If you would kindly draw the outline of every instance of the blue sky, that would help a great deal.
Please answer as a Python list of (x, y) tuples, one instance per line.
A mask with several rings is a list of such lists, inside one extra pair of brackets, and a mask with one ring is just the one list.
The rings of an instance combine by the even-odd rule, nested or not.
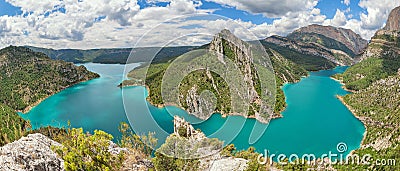
[[(244, 31), (233, 27), (228, 24), (228, 20), (230, 19), (261, 39), (275, 34), (284, 36), (298, 28), (312, 24), (329, 25), (351, 29), (366, 39), (370, 38), (376, 30), (384, 25), (388, 14), (392, 8), (400, 5), (400, 1), (394, 0), (281, 0), (256, 0), (252, 1), (242, 0), (134, 0), (130, 1), (118, 0), (111, 0), (106, 4), (100, 0), (80, 0), (75, 2), (58, 0), (25, 1), (13, 0), (0, 0), (0, 42), (0, 48), (11, 44), (20, 45), (32, 45), (58, 48), (63, 47), (83, 47), (87, 48), (106, 47), (117, 47), (130, 46), (147, 32), (167, 20), (184, 15), (190, 15), (205, 14), (222, 16), (218, 19), (206, 20), (202, 19), (184, 20), (163, 25), (165, 33), (161, 30), (154, 32), (155, 40), (146, 40), (149, 45), (160, 43), (163, 38), (168, 39), (185, 34), (205, 32), (214, 32), (219, 29), (227, 28), (239, 35), (244, 35)], [(200, 44), (209, 40), (201, 38), (196, 39), (191, 41), (181, 41), (177, 45)], [(167, 34), (172, 30), (179, 33)]]

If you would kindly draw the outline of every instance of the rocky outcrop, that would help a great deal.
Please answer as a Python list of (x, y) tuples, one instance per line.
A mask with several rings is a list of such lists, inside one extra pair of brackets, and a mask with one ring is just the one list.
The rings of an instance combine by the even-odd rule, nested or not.
[(288, 38), (274, 35), (276, 36), (267, 37), (264, 41), (268, 43), (274, 44), (280, 47), (287, 48), (291, 50), (293, 50), (301, 54), (306, 55), (314, 56), (327, 59), (328, 60), (336, 64), (337, 65), (350, 65), (354, 63), (353, 59), (347, 54), (339, 50), (331, 49), (325, 47), (319, 44), (315, 43), (305, 43), (298, 41), (292, 40)]
[(246, 169), (248, 165), (247, 162), (249, 161), (242, 158), (236, 158), (230, 157), (228, 158), (223, 158), (213, 161), (213, 162), (209, 170), (212, 171), (224, 171), (229, 170), (242, 171)]
[(398, 8), (393, 9), (390, 14), (385, 27), (377, 31), (373, 37), (371, 38), (371, 42), (366, 50), (362, 55), (360, 59), (361, 61), (371, 57), (378, 57), (395, 58), (399, 56), (400, 54), (400, 7), (396, 7)]
[[(205, 138), (206, 138), (205, 134), (202, 132), (195, 129), (194, 128), (190, 123), (185, 121), (184, 119), (179, 117), (180, 116), (174, 116), (174, 121), (173, 119), (174, 127), (174, 134), (179, 137), (184, 137), (197, 140), (201, 140)], [(182, 130), (183, 130), (183, 132), (179, 131)]]
[(400, 7), (397, 7), (393, 9), (390, 13), (388, 19), (386, 23), (386, 26), (382, 29), (386, 30), (391, 31), (396, 31), (400, 30), (400, 19), (399, 21), (400, 15)]
[[(362, 37), (351, 30), (349, 29), (340, 28), (329, 26), (325, 26), (314, 24), (295, 30), (292, 34), (303, 33), (313, 33), (322, 35), (334, 40), (335, 40), (343, 44), (350, 49), (357, 55), (357, 54), (361, 54), (368, 44), (368, 41), (363, 39)], [(290, 37), (290, 35), (287, 36)]]
[[(174, 116), (174, 133), (168, 137), (165, 144), (157, 151), (160, 152), (164, 152), (164, 154), (169, 154), (170, 151), (174, 151), (175, 156), (180, 150), (189, 151), (188, 155), (183, 155), (188, 158), (199, 159), (200, 163), (198, 170), (210, 171), (235, 170), (242, 171), (246, 169), (248, 165), (248, 160), (241, 158), (229, 157), (225, 157), (221, 156), (220, 152), (222, 148), (222, 142), (216, 139), (212, 139), (208, 138), (199, 130), (195, 130), (191, 124), (178, 116)], [(179, 130), (185, 130), (184, 133)], [(180, 134), (186, 134), (186, 136), (183, 136)]]
[(64, 161), (58, 157), (56, 153), (51, 150), (51, 146), (60, 146), (62, 145), (52, 140), (41, 134), (31, 134), (16, 141), (12, 143), (6, 145), (0, 148), (0, 170), (14, 170), (21, 171), (25, 170), (32, 171), (55, 171), (64, 170)]
[[(219, 61), (225, 64), (224, 58), (229, 58), (233, 61), (237, 63), (237, 64), (241, 70), (244, 77), (244, 81), (248, 84), (248, 92), (253, 102), (260, 98), (260, 95), (256, 92), (255, 87), (256, 82), (258, 78), (255, 72), (255, 65), (254, 67), (251, 45), (245, 42), (238, 38), (234, 35), (228, 30), (224, 29), (218, 34), (214, 37), (209, 47), (210, 51), (215, 51), (218, 56)], [(228, 51), (233, 53), (231, 57), (227, 52)]]

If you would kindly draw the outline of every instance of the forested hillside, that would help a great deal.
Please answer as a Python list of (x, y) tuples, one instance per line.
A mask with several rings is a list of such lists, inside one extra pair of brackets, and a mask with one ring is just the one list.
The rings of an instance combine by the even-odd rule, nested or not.
[(74, 64), (58, 60), (51, 60), (49, 57), (42, 53), (34, 52), (28, 48), (11, 46), (0, 50), (0, 76), (1, 80), (0, 85), (0, 103), (7, 105), (16, 110), (22, 110), (29, 109), (26, 107), (33, 105), (43, 99), (67, 87), (77, 83), (99, 77), (99, 75), (89, 71), (83, 66), (75, 66)]

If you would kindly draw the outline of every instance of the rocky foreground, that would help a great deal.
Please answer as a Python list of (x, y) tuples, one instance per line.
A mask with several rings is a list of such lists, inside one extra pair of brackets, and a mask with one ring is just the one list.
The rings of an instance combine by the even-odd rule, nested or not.
[(31, 134), (25, 137), (23, 137), (19, 140), (12, 143), (6, 145), (0, 148), (0, 170), (16, 170), (20, 171), (27, 170), (39, 170), (43, 171), (58, 170), (64, 170), (64, 161), (58, 157), (56, 153), (51, 150), (51, 146), (62, 146), (59, 143), (52, 140), (41, 134)]
[[(0, 148), (0, 170), (31, 171), (64, 171), (64, 161), (57, 153), (53, 151), (54, 147), (61, 147), (63, 145), (39, 133), (34, 134), (30, 134), (14, 142), (7, 144)], [(221, 155), (219, 151), (206, 151), (212, 148), (200, 148), (195, 151), (208, 155), (208, 156), (200, 159), (200, 166), (197, 170), (217, 171), (230, 170), (244, 171), (248, 166), (248, 160), (242, 158), (230, 157)], [(153, 161), (135, 155), (136, 152), (118, 146), (117, 144), (110, 142), (108, 149), (109, 153), (115, 156), (123, 152), (127, 156), (124, 160), (120, 170), (124, 171), (139, 170), (141, 171), (154, 169)], [(182, 139), (185, 141), (191, 141), (192, 143), (201, 142), (199, 143), (208, 142), (209, 139), (202, 133), (195, 130), (188, 122), (176, 116), (174, 120), (175, 132), (171, 136), (179, 137), (178, 128), (185, 128), (186, 132), (189, 137)]]

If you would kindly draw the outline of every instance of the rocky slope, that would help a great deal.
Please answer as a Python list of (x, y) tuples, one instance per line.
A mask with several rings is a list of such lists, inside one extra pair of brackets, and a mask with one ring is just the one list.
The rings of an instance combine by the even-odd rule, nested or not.
[[(261, 96), (261, 85), (266, 86), (270, 90), (280, 89), (281, 85), (286, 82), (294, 82), (300, 80), (301, 76), (307, 75), (306, 70), (290, 61), (286, 59), (276, 51), (268, 48), (267, 52), (261, 52), (253, 49), (259, 48), (265, 50), (261, 45), (255, 45), (241, 40), (227, 30), (224, 30), (215, 36), (210, 44), (204, 47), (208, 49), (201, 49), (189, 52), (177, 58), (172, 62), (158, 63), (145, 66), (140, 68), (136, 68), (128, 74), (129, 80), (125, 81), (120, 85), (141, 85), (145, 84), (149, 87), (150, 93), (148, 99), (151, 103), (160, 106), (166, 104), (179, 106), (200, 118), (206, 119), (213, 113), (217, 112), (226, 115), (234, 114), (249, 117), (254, 117), (261, 121), (266, 122), (271, 118), (278, 117), (285, 106), (283, 92), (278, 91), (277, 99), (278, 103), (274, 109), (268, 107), (273, 105), (260, 105), (265, 101), (269, 104), (273, 103), (276, 92), (268, 92), (269, 96)], [(162, 87), (169, 92), (176, 92), (177, 96), (162, 96), (161, 91)], [(241, 102), (244, 98), (248, 98), (250, 105), (247, 110)], [(261, 83), (265, 78), (273, 80), (274, 76), (278, 79), (275, 85), (275, 80), (267, 83)], [(273, 113), (273, 109), (276, 115), (260, 116), (266, 113), (261, 111), (270, 111), (269, 114)], [(174, 91), (174, 87), (163, 87), (162, 83), (169, 86), (175, 85), (179, 90)], [(179, 101), (169, 100), (172, 97), (179, 97)], [(163, 80), (165, 76), (170, 76), (167, 83)], [(268, 55), (272, 63), (268, 63)], [(271, 72), (273, 67), (275, 73)], [(192, 70), (197, 67), (197, 70)]]
[(388, 20), (386, 23), (386, 27), (385, 25), (384, 30), (390, 30), (388, 31), (394, 30), (398, 30), (396, 31), (400, 30), (400, 20), (399, 22), (400, 14), (400, 7), (397, 7), (393, 9), (389, 15)]
[[(243, 159), (244, 158), (227, 157), (220, 154), (224, 143), (214, 138), (207, 138), (200, 130), (195, 130), (191, 124), (182, 118), (175, 116), (174, 119), (174, 133), (169, 136), (161, 147), (157, 149), (155, 163), (156, 169), (161, 170), (167, 169), (174, 170), (207, 170), (211, 171), (228, 170), (235, 170), (242, 171), (247, 169), (249, 160)], [(188, 163), (185, 165), (180, 167), (178, 163)], [(169, 163), (161, 163), (159, 162), (169, 161)]]
[(364, 53), (361, 54), (360, 62), (356, 64), (350, 68), (344, 73), (338, 76), (339, 79), (342, 79), (348, 89), (356, 90), (360, 90), (366, 88), (376, 81), (383, 78), (387, 78), (388, 76), (396, 74), (397, 71), (400, 66), (400, 29), (396, 24), (400, 23), (399, 14), (400, 8), (398, 7), (391, 12), (386, 26), (382, 29), (378, 30), (372, 38), (370, 43)]
[[(368, 41), (363, 39), (362, 37), (351, 30), (347, 29), (339, 28), (331, 26), (325, 26), (314, 24), (296, 30), (292, 33), (287, 36), (289, 38), (294, 40), (298, 40), (304, 42), (312, 42), (320, 44), (330, 49), (339, 48), (332, 45), (346, 45), (336, 50), (348, 51), (342, 49), (349, 49), (356, 55), (361, 54), (368, 44)], [(341, 44), (331, 44), (323, 40), (325, 38), (331, 39), (328, 41), (335, 41)], [(312, 34), (310, 35), (317, 39), (313, 39), (307, 38), (307, 34)], [(332, 48), (331, 47), (336, 47)]]
[[(386, 26), (381, 30), (377, 31), (367, 50), (364, 54), (361, 62), (351, 67), (343, 74), (338, 75), (337, 78), (341, 79), (345, 82), (345, 86), (356, 91), (343, 97), (343, 101), (356, 116), (363, 122), (366, 127), (366, 133), (360, 148), (354, 152), (360, 156), (366, 154), (371, 155), (373, 159), (400, 160), (400, 121), (400, 56), (397, 50), (400, 30), (392, 30), (400, 28), (395, 26), (400, 22), (399, 13), (400, 8), (398, 7), (391, 12)], [(396, 164), (378, 165), (373, 162), (371, 165), (358, 165), (342, 166), (338, 168), (341, 170), (366, 170), (400, 170), (400, 166)]]
[[(343, 98), (345, 103), (356, 116), (362, 121), (366, 128), (366, 133), (360, 148), (354, 152), (360, 156), (367, 154), (371, 155), (373, 159), (384, 159), (388, 161), (389, 159), (399, 161), (400, 159), (400, 100), (400, 69), (397, 76), (391, 76), (387, 78), (376, 81), (372, 85), (365, 89), (360, 90), (352, 94), (347, 95)], [(353, 170), (362, 170), (366, 169), (371, 170), (400, 170), (400, 166), (396, 164), (387, 164), (386, 166), (380, 165), (375, 165), (374, 163), (368, 166), (360, 165), (352, 165)], [(341, 168), (345, 170), (350, 168)]]
[(15, 110), (5, 105), (0, 103), (0, 146), (2, 146), (6, 144), (14, 141), (22, 137), (27, 129), (30, 128), (30, 123), (21, 118), (15, 111)]
[[(267, 44), (286, 57), (310, 70), (316, 70), (333, 67), (332, 63), (335, 65), (351, 65), (357, 62), (353, 58), (357, 55), (361, 54), (367, 45), (367, 41), (361, 38), (361, 36), (348, 29), (338, 28), (330, 26), (311, 25), (296, 30), (286, 37), (274, 36), (269, 37), (264, 40)], [(324, 59), (331, 61), (327, 63)]]
[[(284, 57), (301, 66), (308, 70), (316, 70), (327, 69), (332, 68), (338, 64), (344, 64), (344, 60), (338, 60), (330, 50), (322, 46), (315, 44), (305, 43), (299, 42), (289, 39), (285, 37), (277, 36), (272, 36), (263, 40), (263, 43), (266, 48), (271, 48), (283, 55)], [(345, 59), (349, 59), (347, 56)]]
[(56, 60), (51, 60), (46, 54), (34, 52), (28, 48), (11, 46), (0, 50), (0, 76), (1, 80), (0, 85), (0, 102), (11, 107), (16, 110), (25, 111), (29, 110), (30, 106), (34, 105), (50, 95), (54, 94), (67, 87), (83, 81), (86, 81), (100, 76), (99, 75), (89, 71), (83, 66), (76, 66), (72, 63)]
[(51, 146), (59, 146), (62, 145), (46, 137), (41, 134), (31, 134), (26, 137), (24, 137), (19, 140), (1, 147), (0, 148), (0, 170), (5, 170), (28, 171), (34, 171), (38, 170), (43, 171), (64, 170), (64, 161), (58, 157), (56, 153), (51, 150)]

